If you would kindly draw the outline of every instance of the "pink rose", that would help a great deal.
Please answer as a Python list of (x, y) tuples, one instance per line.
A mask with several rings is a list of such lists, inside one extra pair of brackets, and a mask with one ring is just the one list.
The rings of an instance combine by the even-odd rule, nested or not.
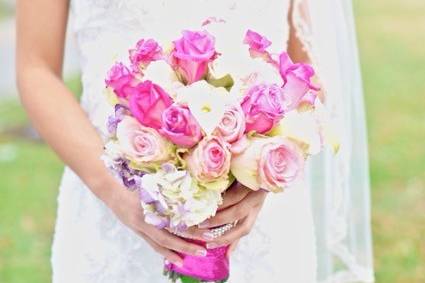
[(280, 121), (284, 114), (282, 88), (275, 84), (268, 85), (266, 84), (260, 84), (252, 87), (248, 90), (241, 103), (241, 106), (245, 114), (246, 120), (246, 132), (255, 131), (258, 133), (263, 134), (270, 130)]
[(222, 179), (227, 179), (230, 169), (231, 154), (228, 148), (228, 144), (223, 139), (216, 136), (208, 136), (201, 140), (192, 152), (188, 155), (186, 159), (189, 171), (190, 171), (191, 175), (199, 181), (205, 183), (213, 182)]
[(173, 104), (164, 111), (162, 115), (162, 126), (160, 132), (172, 142), (176, 145), (189, 148), (194, 146), (196, 144), (202, 139), (202, 135), (200, 126), (190, 112), (187, 106), (182, 106), (177, 104)]
[(129, 116), (125, 116), (121, 122), (117, 126), (116, 136), (120, 151), (123, 153), (126, 158), (134, 163), (138, 166), (152, 166), (156, 161), (158, 163), (170, 160), (172, 156), (172, 145), (154, 129), (143, 126), (135, 119)]
[(115, 93), (118, 97), (126, 98), (132, 90), (133, 86), (134, 77), (128, 68), (124, 64), (120, 63), (116, 63), (109, 71), (107, 75), (105, 82), (108, 87), (112, 88)]
[(149, 63), (158, 60), (162, 58), (162, 49), (156, 41), (152, 39), (142, 39), (137, 42), (135, 49), (129, 49), (129, 56), (132, 66), (134, 72), (139, 72), (141, 68), (146, 68)]
[(266, 50), (271, 44), (271, 41), (269, 40), (264, 36), (258, 33), (251, 30), (247, 30), (244, 40), (244, 43), (249, 45), (249, 50), (251, 54), (251, 56), (256, 57), (264, 55), (268, 53)]
[(159, 86), (155, 84), (150, 81), (144, 81), (137, 86), (136, 90), (129, 98), (129, 104), (130, 110), (132, 114), (142, 125), (156, 129), (160, 129), (162, 125), (162, 114), (164, 110), (170, 106), (173, 102), (171, 97)]
[(261, 187), (269, 191), (280, 191), (289, 186), (302, 174), (304, 165), (304, 158), (300, 149), (293, 143), (288, 140), (281, 139), (276, 141), (270, 142), (263, 146), (259, 163), (258, 171), (261, 182)]
[(293, 64), (287, 53), (283, 52), (279, 57), (279, 68), (281, 76), (285, 82), (283, 88), (283, 92), (285, 103), (285, 111), (290, 111), (298, 107), (301, 102), (311, 103), (313, 106), (316, 96), (309, 94), (309, 97), (304, 97), (312, 90), (316, 91), (320, 89), (312, 84), (311, 79), (315, 74), (313, 69), (310, 65), (304, 64)]
[(184, 31), (182, 38), (173, 42), (174, 44), (174, 48), (171, 54), (171, 61), (173, 66), (181, 75), (186, 83), (191, 84), (203, 78), (207, 74), (208, 68), (208, 64), (215, 59), (216, 55), (215, 46), (215, 38), (206, 31)]
[(279, 192), (293, 184), (302, 174), (304, 170), (304, 158), (303, 153), (299, 147), (294, 143), (282, 137), (257, 137), (252, 139), (249, 147), (241, 154), (233, 157), (231, 165), (231, 172), (239, 182), (253, 190), (263, 189), (268, 191)]
[(221, 121), (216, 130), (216, 135), (221, 137), (225, 141), (229, 143), (229, 144), (233, 144), (239, 141), (244, 135), (246, 127), (245, 115), (240, 105), (232, 105), (228, 106)]

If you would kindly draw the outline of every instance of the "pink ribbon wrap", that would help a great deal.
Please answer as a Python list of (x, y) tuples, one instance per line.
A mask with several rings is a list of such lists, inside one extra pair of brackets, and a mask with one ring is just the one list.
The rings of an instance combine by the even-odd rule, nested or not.
[[(207, 255), (204, 257), (200, 256), (196, 256), (184, 254), (179, 254), (183, 259), (183, 263), (182, 267), (178, 267), (178, 266), (171, 263), (166, 263), (165, 266), (166, 270), (201, 280), (208, 281), (219, 281), (227, 279), (229, 276), (229, 260), (227, 254), (228, 246), (224, 247), (220, 247), (212, 249), (207, 249)], [(205, 246), (205, 243), (197, 241), (192, 241), (198, 244), (201, 244)]]

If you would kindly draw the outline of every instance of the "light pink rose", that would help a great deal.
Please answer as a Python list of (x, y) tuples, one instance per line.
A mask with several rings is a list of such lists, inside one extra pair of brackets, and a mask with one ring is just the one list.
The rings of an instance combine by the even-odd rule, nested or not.
[[(294, 64), (291, 60), (288, 54), (284, 52), (279, 57), (279, 68), (281, 76), (284, 81), (283, 91), (285, 106), (285, 111), (290, 111), (298, 107), (301, 102), (309, 103), (313, 106), (315, 101), (316, 95), (311, 96), (311, 91), (316, 91), (320, 89), (312, 84), (311, 80), (315, 73), (313, 69), (310, 65), (304, 64)], [(309, 95), (306, 97), (307, 93)]]
[(135, 49), (129, 49), (129, 56), (132, 66), (134, 72), (140, 72), (140, 69), (146, 68), (149, 63), (158, 60), (162, 58), (162, 49), (156, 41), (152, 39), (142, 39), (137, 42)]
[(212, 182), (221, 179), (227, 179), (230, 169), (231, 154), (228, 148), (228, 144), (221, 138), (216, 136), (208, 136), (201, 140), (191, 153), (186, 158), (188, 168), (192, 176), (201, 182), (206, 183)]
[(135, 119), (129, 116), (125, 116), (121, 122), (117, 126), (116, 136), (120, 149), (126, 158), (139, 165), (154, 165), (147, 163), (162, 162), (170, 160), (172, 156), (171, 152), (172, 145), (154, 129), (142, 125)]
[(304, 166), (304, 158), (300, 149), (293, 143), (288, 140), (281, 139), (280, 141), (275, 141), (265, 144), (262, 151), (259, 163), (258, 173), (261, 180), (261, 188), (271, 191), (279, 191), (291, 185), (302, 174)]
[(260, 84), (252, 87), (248, 90), (241, 103), (241, 106), (245, 114), (246, 122), (246, 132), (255, 131), (258, 133), (263, 134), (270, 130), (281, 120), (284, 115), (283, 102), (282, 88), (275, 84), (268, 85), (266, 84)]
[(209, 63), (214, 60), (217, 54), (215, 50), (215, 38), (206, 31), (183, 31), (183, 36), (179, 39), (173, 42), (175, 47), (171, 53), (171, 63), (175, 70), (180, 73), (186, 83), (191, 84), (203, 78), (207, 73)]
[(244, 43), (249, 45), (249, 49), (251, 56), (256, 57), (265, 55), (269, 55), (266, 49), (272, 44), (270, 40), (269, 40), (264, 36), (258, 33), (251, 30), (247, 30), (244, 40)]
[(122, 63), (116, 63), (108, 72), (106, 81), (105, 79), (106, 86), (111, 88), (115, 93), (118, 97), (126, 98), (132, 90), (134, 81), (134, 77), (130, 70)]
[(305, 107), (305, 109), (311, 109), (312, 106), (315, 106), (317, 97), (318, 97), (318, 93), (314, 91), (310, 91), (306, 93), (299, 102), (298, 106), (297, 108), (299, 109)]
[(129, 102), (130, 110), (132, 114), (142, 125), (156, 129), (160, 129), (162, 125), (162, 114), (164, 110), (170, 106), (173, 102), (172, 98), (159, 86), (155, 84), (150, 81), (144, 81), (137, 86), (136, 90), (129, 98)]
[(236, 142), (238, 142), (244, 135), (246, 127), (245, 115), (240, 105), (229, 105), (226, 109), (223, 117), (215, 132), (217, 136), (219, 136), (231, 145), (231, 150), (233, 154), (233, 144), (240, 144)]
[(303, 153), (299, 147), (294, 143), (282, 137), (257, 137), (252, 138), (250, 146), (241, 154), (233, 157), (231, 165), (231, 172), (239, 182), (251, 189), (256, 190), (262, 189), (273, 192), (278, 192), (290, 186), (301, 176), (304, 170), (304, 158)]
[(167, 137), (170, 141), (179, 146), (188, 148), (192, 147), (196, 144), (202, 139), (202, 135), (200, 126), (187, 107), (176, 104), (173, 104), (164, 111), (162, 115), (162, 126), (160, 130), (160, 133)]
[(233, 155), (237, 155), (242, 153), (242, 152), (246, 150), (250, 143), (248, 138), (247, 135), (243, 135), (239, 140), (231, 144), (230, 149), (230, 150)]

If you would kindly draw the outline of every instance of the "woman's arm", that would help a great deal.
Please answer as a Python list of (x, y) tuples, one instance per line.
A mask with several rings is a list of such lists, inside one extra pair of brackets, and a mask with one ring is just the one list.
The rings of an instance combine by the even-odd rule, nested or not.
[[(307, 53), (304, 48), (303, 44), (300, 40), (297, 35), (297, 32), (294, 21), (294, 0), (290, 1), (290, 6), (288, 14), (288, 19), (287, 19), (289, 26), (289, 32), (288, 47), (287, 51), (289, 55), (294, 62), (310, 63), (310, 59)], [(304, 19), (308, 22), (308, 18)], [(308, 17), (308, 15), (303, 16)]]
[(111, 199), (111, 190), (106, 187), (110, 177), (105, 167), (99, 159), (103, 148), (102, 141), (73, 95), (64, 85), (61, 79), (64, 44), (68, 11), (68, 1), (62, 0), (46, 0), (42, 1), (18, 1), (17, 18), (17, 76), (18, 86), (23, 104), (27, 111), (34, 125), (40, 134), (57, 153), (66, 164), (70, 166), (93, 191), (99, 198), (105, 201)]
[(65, 86), (61, 77), (68, 8), (68, 0), (18, 0), (17, 5), (17, 73), (18, 85), (22, 101), (34, 125), (42, 136), (61, 158), (85, 183), (93, 192), (98, 197), (108, 205), (122, 222), (131, 228), (142, 237), (157, 251), (173, 262), (178, 263), (182, 261), (173, 250), (192, 254), (200, 254), (205, 253), (203, 248), (186, 242), (163, 230), (159, 230), (143, 221), (143, 215), (137, 195), (126, 191), (109, 173), (100, 158), (104, 144), (77, 101)]

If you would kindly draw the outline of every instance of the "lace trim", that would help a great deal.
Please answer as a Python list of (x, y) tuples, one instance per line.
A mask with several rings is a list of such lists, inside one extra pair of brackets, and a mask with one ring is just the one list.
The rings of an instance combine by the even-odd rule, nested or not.
[[(374, 282), (373, 270), (362, 267), (357, 261), (355, 256), (349, 249), (347, 242), (349, 241), (349, 234), (347, 222), (349, 210), (347, 203), (348, 198), (347, 193), (347, 187), (348, 173), (349, 169), (346, 161), (351, 159), (348, 157), (343, 157), (342, 154), (349, 154), (346, 152), (341, 152), (336, 161), (333, 170), (338, 172), (337, 184), (334, 184), (334, 188), (326, 188), (333, 190), (331, 208), (332, 206), (329, 229), (327, 235), (330, 235), (327, 240), (328, 247), (333, 257), (334, 265), (332, 274), (325, 280), (319, 283), (342, 283), (363, 282), (365, 283)], [(337, 270), (338, 263), (346, 266), (346, 270), (343, 269)]]
[[(340, 152), (340, 156), (330, 163), (334, 165), (329, 169), (337, 173), (339, 177), (336, 182), (332, 187), (326, 189), (332, 190), (331, 209), (329, 219), (330, 225), (328, 226), (327, 237), (328, 250), (332, 259), (333, 264), (330, 276), (319, 283), (323, 283), (374, 282), (373, 270), (362, 267), (357, 261), (356, 257), (349, 249), (347, 242), (350, 240), (347, 222), (349, 210), (347, 201), (348, 197), (347, 192), (348, 185), (347, 185), (349, 165), (350, 156), (341, 156), (349, 152)], [(304, 0), (293, 0), (292, 19), (297, 38), (301, 41), (304, 50), (307, 54), (312, 63), (320, 73), (321, 69), (319, 64), (318, 55), (314, 45), (314, 31), (311, 22), (309, 11), (308, 1)], [(333, 117), (338, 117), (339, 115), (335, 105), (327, 105)], [(330, 157), (331, 161), (335, 157)], [(341, 265), (345, 267), (341, 269)]]

